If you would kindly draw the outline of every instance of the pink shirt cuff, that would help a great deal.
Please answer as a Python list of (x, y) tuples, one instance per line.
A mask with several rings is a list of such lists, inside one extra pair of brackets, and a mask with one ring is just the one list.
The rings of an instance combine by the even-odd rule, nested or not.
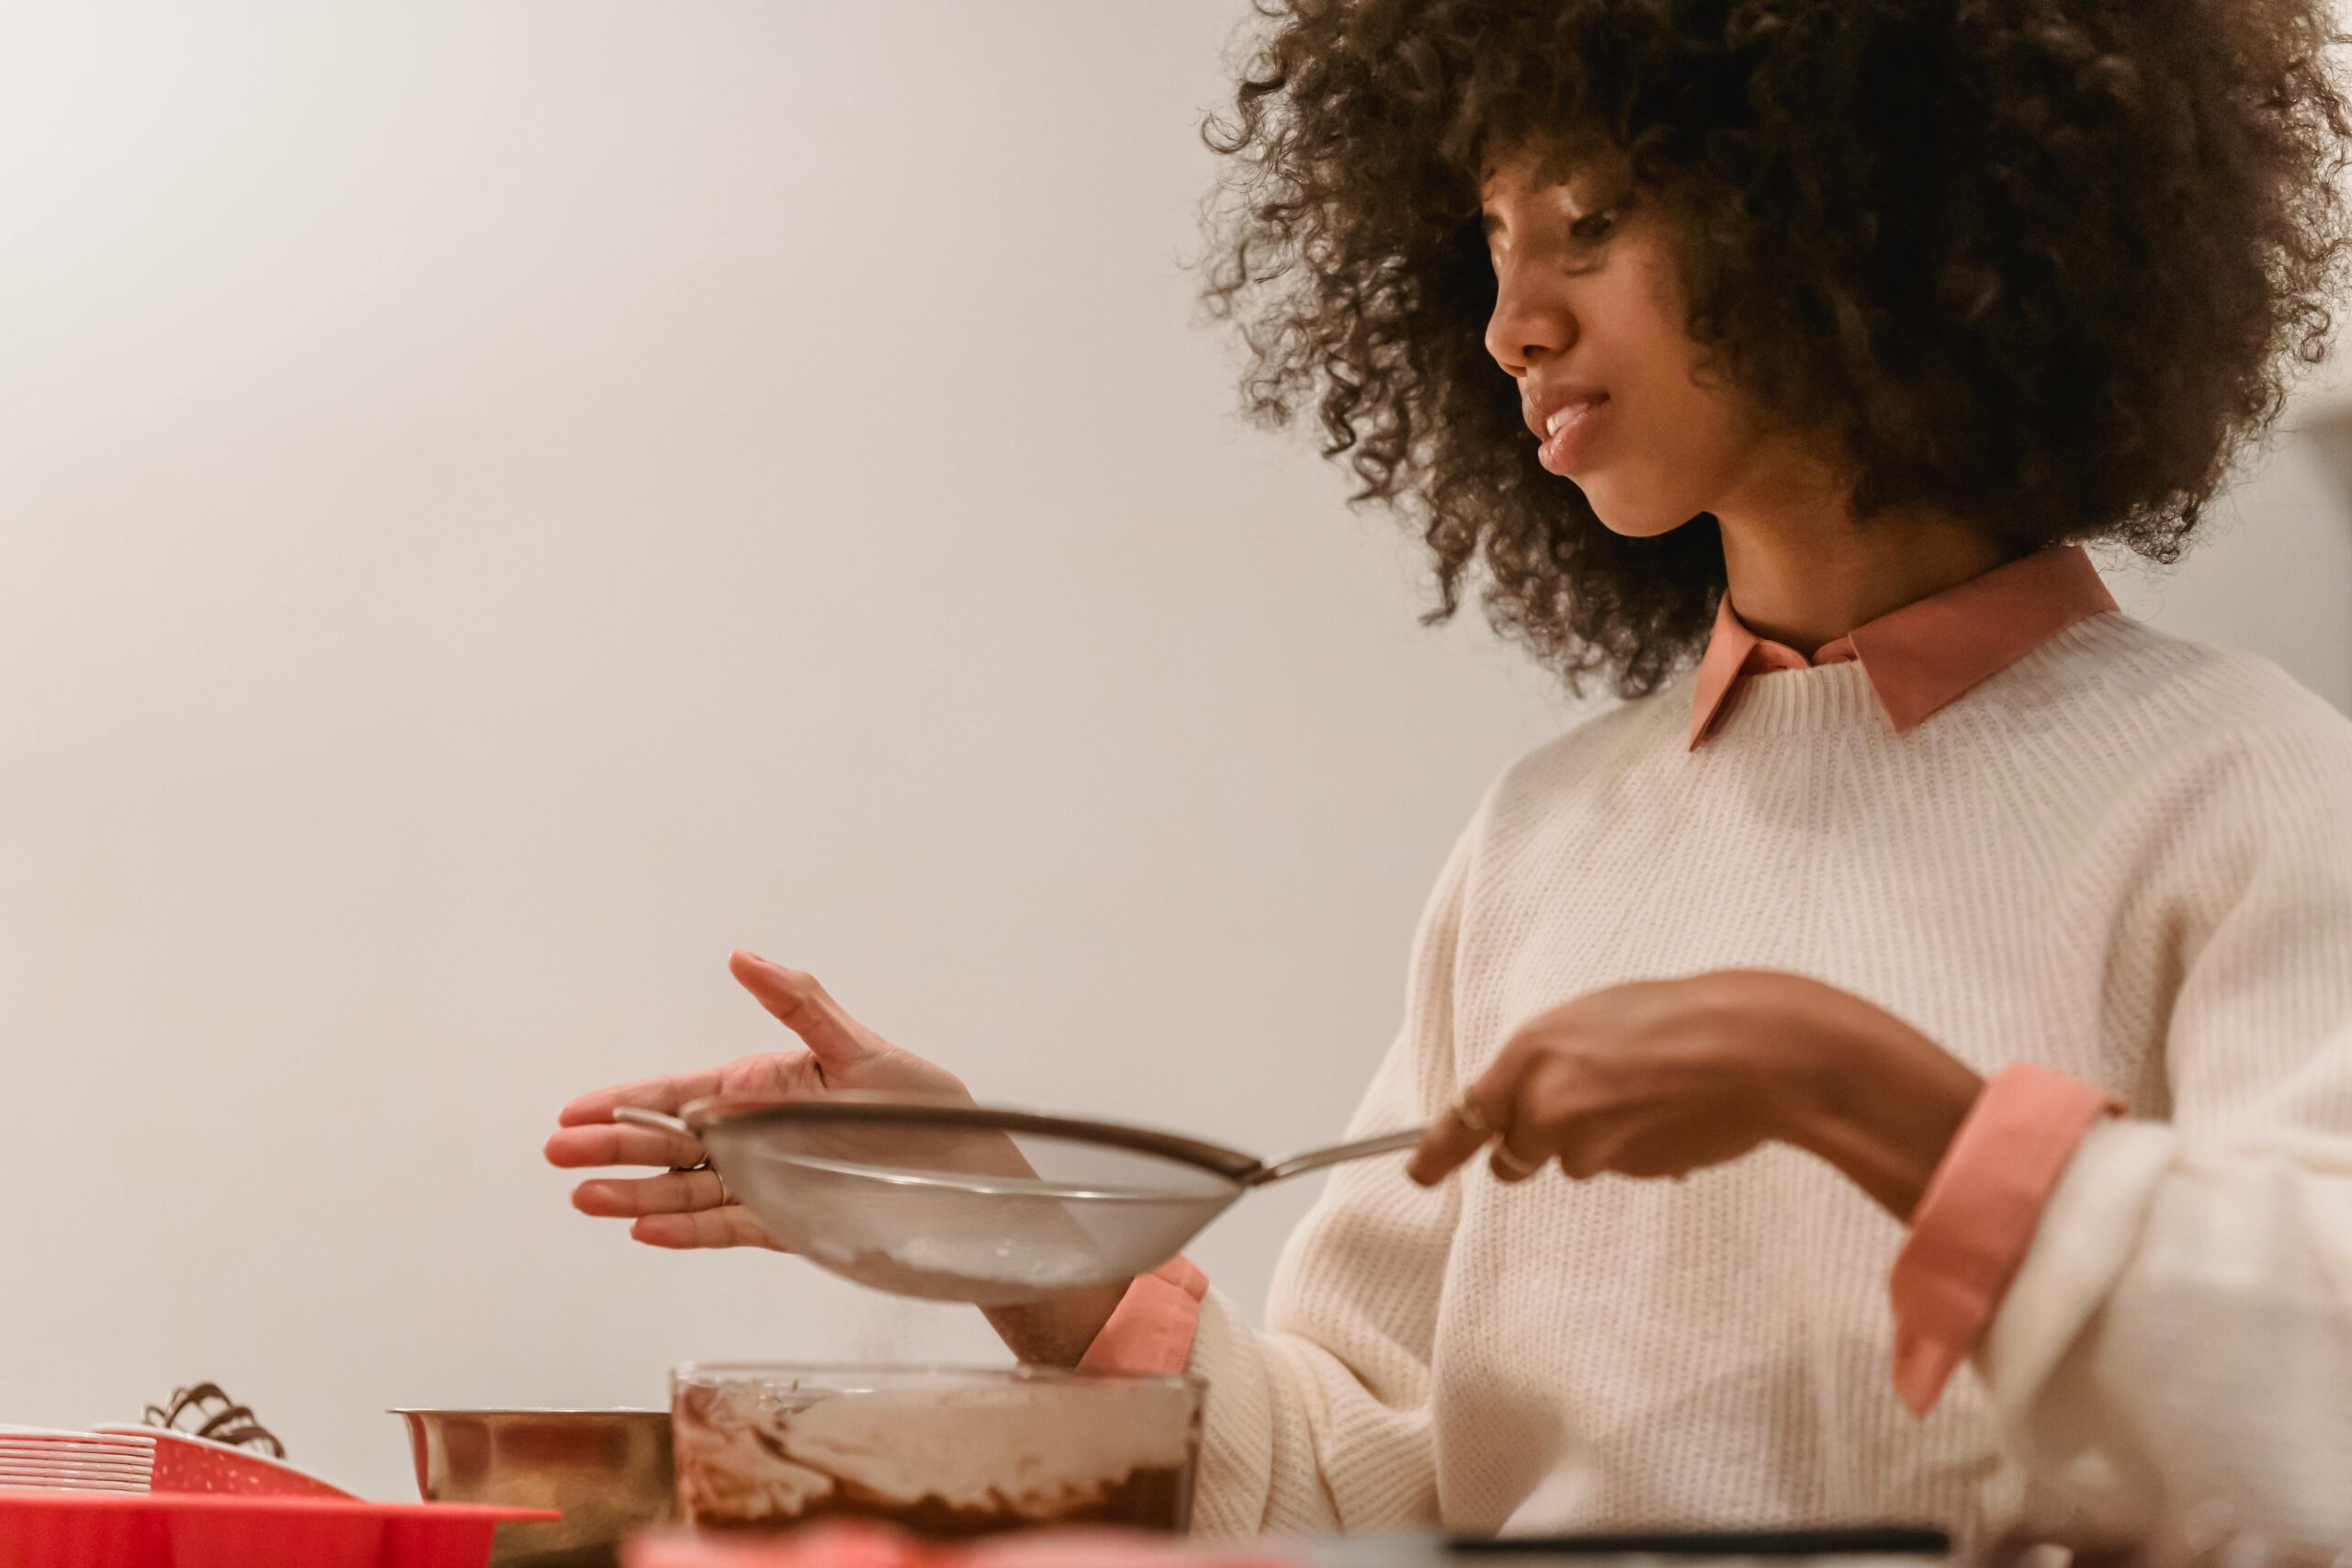
[(2124, 1107), (2098, 1089), (2030, 1063), (2007, 1066), (1987, 1083), (1928, 1183), (1889, 1279), (1894, 1322), (1894, 1377), (1896, 1392), (1914, 1415), (1924, 1416), (1991, 1320), (2033, 1238), (2044, 1208), (2089, 1126), (2100, 1114), (2120, 1114)]
[(1079, 1363), (1079, 1370), (1090, 1371), (1162, 1374), (1181, 1372), (1187, 1366), (1207, 1287), (1206, 1276), (1187, 1259), (1180, 1257), (1148, 1274), (1137, 1277)]

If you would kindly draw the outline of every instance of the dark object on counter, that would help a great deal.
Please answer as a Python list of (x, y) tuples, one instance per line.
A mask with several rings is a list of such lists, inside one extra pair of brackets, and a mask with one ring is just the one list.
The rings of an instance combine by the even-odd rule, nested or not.
[(1713, 1557), (1870, 1555), (1950, 1556), (1952, 1543), (1948, 1533), (1933, 1527), (1865, 1526), (1760, 1530), (1720, 1530), (1595, 1532), (1538, 1537), (1455, 1539), (1446, 1542), (1449, 1554), (1473, 1556), (1661, 1555)]
[[(218, 1384), (206, 1382), (175, 1390), (168, 1407), (146, 1406), (141, 1418), (145, 1425), (184, 1432), (228, 1446), (254, 1449), (273, 1459), (284, 1459), (287, 1451), (279, 1438), (260, 1425), (250, 1408), (234, 1403)], [(200, 1421), (199, 1425), (186, 1424), (192, 1416)]]

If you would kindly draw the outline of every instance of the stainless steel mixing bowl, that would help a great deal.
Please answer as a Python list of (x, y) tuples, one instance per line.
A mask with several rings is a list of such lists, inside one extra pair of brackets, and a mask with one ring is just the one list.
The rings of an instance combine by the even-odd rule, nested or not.
[(562, 1520), (499, 1526), (489, 1562), (496, 1568), (612, 1568), (624, 1536), (676, 1517), (671, 1417), (667, 1410), (401, 1409), (391, 1412), (403, 1417), (409, 1428), (420, 1495), (427, 1502), (481, 1503), (560, 1510)]

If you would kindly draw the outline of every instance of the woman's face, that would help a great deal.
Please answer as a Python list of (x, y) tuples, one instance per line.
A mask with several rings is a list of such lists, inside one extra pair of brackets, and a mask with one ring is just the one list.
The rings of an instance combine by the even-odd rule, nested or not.
[(1684, 308), (1663, 215), (1655, 200), (1626, 201), (1634, 189), (1622, 167), (1582, 166), (1564, 184), (1544, 181), (1532, 153), (1496, 164), (1481, 191), (1498, 291), (1485, 342), (1496, 361), (1519, 382), (1523, 412), (1536, 426), (1564, 402), (1578, 410), (1540, 452), (1545, 468), (1578, 484), (1602, 523), (1618, 534), (1646, 537), (1668, 532), (1702, 512), (1720, 513), (1764, 480), (1766, 446), (1726, 383), (1694, 378), (1701, 353), (1684, 333)]

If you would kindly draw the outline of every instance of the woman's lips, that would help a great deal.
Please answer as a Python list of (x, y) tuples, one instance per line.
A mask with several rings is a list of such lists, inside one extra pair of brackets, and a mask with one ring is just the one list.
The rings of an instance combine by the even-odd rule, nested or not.
[(1539, 462), (1551, 473), (1568, 478), (1588, 455), (1597, 426), (1605, 415), (1610, 400), (1605, 393), (1594, 399), (1578, 402), (1557, 412), (1549, 427), (1549, 432), (1539, 446)]

